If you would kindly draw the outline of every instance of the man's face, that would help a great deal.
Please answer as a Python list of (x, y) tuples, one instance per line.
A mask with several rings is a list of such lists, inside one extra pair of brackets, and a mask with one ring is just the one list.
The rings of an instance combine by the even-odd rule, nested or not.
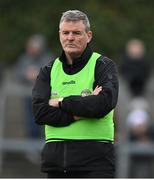
[(90, 31), (86, 32), (85, 26), (82, 21), (68, 21), (70, 22), (63, 21), (60, 25), (60, 30), (59, 32), (60, 40), (62, 47), (66, 54), (67, 55), (74, 57), (78, 57), (81, 56), (81, 55), (85, 49), (87, 45), (87, 43), (89, 43), (92, 37), (92, 32)]

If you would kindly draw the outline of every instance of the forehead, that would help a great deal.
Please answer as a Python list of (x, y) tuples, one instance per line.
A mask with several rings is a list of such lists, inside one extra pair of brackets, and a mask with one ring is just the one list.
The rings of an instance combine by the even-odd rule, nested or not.
[(59, 28), (61, 29), (59, 30), (66, 31), (76, 31), (74, 30), (82, 31), (86, 29), (84, 23), (83, 25), (83, 21), (81, 20), (79, 21), (64, 21), (61, 23)]

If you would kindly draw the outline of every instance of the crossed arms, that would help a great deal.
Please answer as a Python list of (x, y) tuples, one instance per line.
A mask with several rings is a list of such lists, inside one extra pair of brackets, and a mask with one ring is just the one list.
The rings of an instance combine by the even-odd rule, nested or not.
[(103, 117), (111, 111), (116, 106), (118, 94), (118, 86), (117, 73), (115, 65), (113, 62), (107, 59), (105, 65), (102, 61), (97, 62), (95, 70), (95, 81), (93, 85), (94, 91), (92, 95), (84, 97), (80, 96), (76, 96), (72, 95), (64, 98), (61, 105), (61, 108), (59, 108), (57, 100), (50, 100), (50, 95), (51, 91), (50, 86), (50, 73), (51, 67), (47, 66), (41, 69), (36, 81), (33, 89), (32, 96), (33, 111), (36, 123), (41, 125), (45, 124), (58, 127), (63, 126), (67, 126), (72, 123), (77, 119), (81, 119), (78, 117), (94, 118), (98, 118)]

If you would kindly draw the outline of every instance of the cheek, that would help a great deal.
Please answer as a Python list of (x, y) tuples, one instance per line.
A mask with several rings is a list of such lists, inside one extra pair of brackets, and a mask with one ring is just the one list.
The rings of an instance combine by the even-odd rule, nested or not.
[(78, 41), (79, 45), (83, 47), (87, 45), (88, 41), (86, 38), (83, 38)]

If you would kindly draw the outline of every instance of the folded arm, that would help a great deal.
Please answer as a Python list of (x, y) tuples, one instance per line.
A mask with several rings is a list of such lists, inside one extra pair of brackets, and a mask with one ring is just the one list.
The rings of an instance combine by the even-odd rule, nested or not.
[(67, 126), (73, 122), (74, 122), (74, 118), (72, 114), (65, 111), (57, 107), (51, 106), (49, 104), (50, 95), (51, 91), (50, 84), (50, 72), (51, 66), (46, 66), (40, 70), (40, 72), (37, 78), (34, 86), (32, 92), (32, 101), (33, 113), (35, 118), (35, 122), (38, 124), (43, 125), (45, 124), (58, 127), (61, 126)]

